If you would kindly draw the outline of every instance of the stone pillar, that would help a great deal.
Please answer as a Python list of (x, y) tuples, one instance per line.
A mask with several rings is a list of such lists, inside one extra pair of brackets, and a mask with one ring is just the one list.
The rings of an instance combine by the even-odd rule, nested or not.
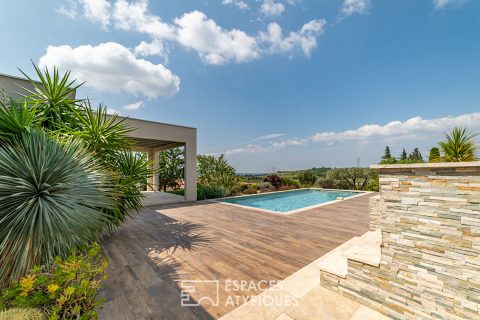
[(372, 196), (369, 200), (369, 229), (370, 231), (374, 231), (378, 229), (381, 221), (381, 205), (382, 199), (380, 195)]
[[(148, 161), (153, 160), (153, 162), (150, 166), (150, 170), (154, 170), (158, 169), (158, 152), (156, 152), (152, 149), (150, 149), (147, 154)], [(158, 191), (158, 176), (159, 175), (155, 174), (148, 178), (148, 182), (147, 191)]]
[(197, 160), (196, 141), (195, 141), (185, 143), (184, 152), (185, 165), (184, 170), (185, 194), (185, 199), (188, 201), (197, 201)]

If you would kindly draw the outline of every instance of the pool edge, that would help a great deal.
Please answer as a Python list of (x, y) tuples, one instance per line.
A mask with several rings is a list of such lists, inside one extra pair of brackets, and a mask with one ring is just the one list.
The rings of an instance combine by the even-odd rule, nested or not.
[[(298, 188), (300, 189), (286, 190), (273, 192), (263, 193), (264, 194), (269, 194), (287, 192), (302, 190), (316, 190), (346, 192), (351, 192), (358, 193), (347, 198), (340, 200), (334, 200), (310, 206), (298, 209), (288, 211), (284, 212), (280, 212), (248, 206), (226, 202), (221, 200), (238, 198), (252, 196), (256, 195), (243, 195), (227, 197), (215, 199), (211, 199), (211, 201), (227, 205), (244, 208), (271, 214), (278, 215), (290, 215), (317, 208), (340, 202), (359, 197), (374, 193), (374, 191), (363, 191), (355, 190), (335, 189), (313, 188)], [(261, 193), (257, 195), (262, 195)]]

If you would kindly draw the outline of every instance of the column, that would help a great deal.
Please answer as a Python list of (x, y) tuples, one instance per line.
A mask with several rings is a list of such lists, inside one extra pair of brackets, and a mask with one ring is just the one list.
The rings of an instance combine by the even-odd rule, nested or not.
[(188, 201), (197, 201), (197, 166), (196, 161), (197, 163), (196, 140), (190, 141), (185, 144), (184, 149), (185, 169), (184, 167), (185, 192), (185, 199)]

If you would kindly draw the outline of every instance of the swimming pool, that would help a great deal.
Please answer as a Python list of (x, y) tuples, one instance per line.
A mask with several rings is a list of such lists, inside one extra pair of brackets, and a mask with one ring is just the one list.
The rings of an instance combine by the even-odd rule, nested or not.
[(256, 195), (235, 197), (222, 199), (218, 200), (230, 204), (239, 205), (270, 212), (288, 214), (327, 204), (340, 198), (347, 198), (364, 194), (363, 192), (347, 191), (339, 191), (315, 189), (302, 189), (298, 190), (267, 193)]

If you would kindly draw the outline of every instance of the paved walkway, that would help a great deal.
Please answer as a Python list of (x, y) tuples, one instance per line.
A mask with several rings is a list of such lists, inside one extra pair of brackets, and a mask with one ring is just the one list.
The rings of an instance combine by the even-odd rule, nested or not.
[(345, 297), (320, 286), (320, 272), (318, 266), (319, 259), (301, 269), (277, 284), (221, 318), (220, 320), (326, 320), (388, 320), (389, 318), (371, 309)]

